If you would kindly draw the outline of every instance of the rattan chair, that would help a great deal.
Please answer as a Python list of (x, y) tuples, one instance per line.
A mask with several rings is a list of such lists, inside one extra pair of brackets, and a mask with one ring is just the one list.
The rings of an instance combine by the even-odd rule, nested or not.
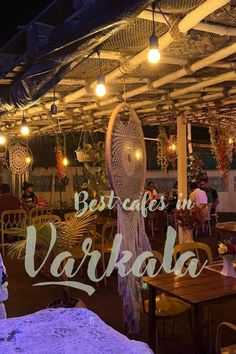
[[(162, 331), (164, 335), (165, 329), (165, 320), (172, 320), (172, 334), (174, 333), (174, 329), (175, 319), (179, 316), (187, 313), (189, 317), (189, 322), (192, 330), (192, 328), (191, 305), (181, 300), (163, 293), (159, 294), (161, 295), (156, 296), (156, 313), (157, 319), (163, 321), (163, 327)], [(147, 297), (147, 293), (146, 289), (142, 289), (142, 298), (143, 312), (147, 315), (149, 312), (149, 301)], [(161, 253), (157, 251), (153, 250), (153, 256), (161, 265), (163, 262), (163, 257)]]
[[(101, 234), (100, 235), (97, 231), (96, 233), (95, 242), (95, 249), (99, 250), (102, 254), (102, 262), (103, 274), (105, 271), (105, 254), (110, 253), (111, 253), (114, 238), (117, 232), (117, 222), (115, 221), (110, 221), (112, 222), (107, 222), (103, 225)], [(107, 285), (107, 281), (106, 277), (104, 277), (104, 281), (105, 285)]]
[(51, 207), (44, 207), (42, 208), (38, 207), (34, 207), (36, 208), (32, 208), (29, 213), (29, 222), (31, 223), (33, 218), (38, 216), (45, 215), (51, 215), (53, 211), (53, 208)]
[(1, 240), (2, 254), (4, 255), (5, 251), (4, 249), (7, 244), (6, 242), (5, 244), (5, 237), (13, 236), (17, 236), (19, 228), (25, 228), (27, 219), (27, 215), (24, 209), (17, 209), (15, 210), (11, 210), (3, 211), (1, 214)]
[(206, 255), (208, 260), (208, 264), (212, 264), (213, 260), (213, 258), (212, 253), (210, 248), (206, 243), (200, 242), (187, 242), (185, 243), (176, 245), (174, 249), (173, 258), (174, 256), (174, 260), (176, 263), (178, 255), (184, 252), (189, 251), (193, 251), (201, 264), (199, 253), (200, 250), (204, 252)]
[(46, 223), (53, 223), (60, 222), (61, 220), (61, 218), (57, 215), (52, 214), (50, 215), (45, 214), (43, 215), (39, 215), (32, 218), (32, 224), (35, 225)]
[[(236, 332), (236, 325), (226, 322), (221, 322), (217, 329), (216, 342), (216, 354), (235, 354), (236, 352), (236, 343), (234, 344), (226, 347), (221, 348), (222, 344), (222, 330), (225, 328), (229, 329), (235, 332)], [(236, 339), (236, 334), (235, 333), (235, 337)], [(235, 343), (236, 341), (235, 339)]]

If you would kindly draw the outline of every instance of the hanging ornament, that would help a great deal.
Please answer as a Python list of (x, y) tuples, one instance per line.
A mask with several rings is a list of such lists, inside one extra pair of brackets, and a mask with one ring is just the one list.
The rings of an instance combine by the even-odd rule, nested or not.
[(65, 173), (63, 161), (64, 158), (63, 153), (63, 149), (61, 144), (60, 141), (59, 137), (57, 135), (56, 139), (56, 143), (55, 152), (56, 161), (57, 175), (59, 178), (63, 178), (65, 175)]
[[(111, 186), (119, 200), (123, 202), (128, 198), (132, 201), (140, 202), (144, 189), (146, 170), (146, 152), (144, 138), (140, 120), (132, 107), (126, 103), (122, 103), (115, 108), (109, 121), (106, 138), (106, 146), (105, 155), (108, 175)], [(117, 232), (122, 235), (122, 240), (119, 257), (125, 249), (130, 251), (134, 260), (143, 252), (150, 250), (149, 242), (145, 232), (144, 221), (140, 211), (138, 210), (124, 210), (120, 202), (117, 205)], [(128, 325), (130, 332), (137, 332), (139, 329), (139, 323), (141, 299), (141, 290), (142, 280), (131, 273), (124, 277), (118, 276), (118, 288), (123, 300), (123, 310), (124, 322)], [(127, 269), (132, 269), (132, 260), (126, 263)]]
[(15, 174), (21, 175), (28, 171), (31, 167), (33, 162), (32, 153), (28, 146), (24, 144), (20, 143), (14, 143), (16, 144), (9, 145), (6, 150), (5, 156), (6, 166)]
[(165, 130), (164, 127), (160, 127), (159, 130), (159, 134), (157, 140), (157, 164), (161, 166), (161, 170), (164, 172), (167, 172), (169, 164), (169, 158), (168, 160), (169, 155), (168, 146), (168, 138)]
[(230, 165), (232, 161), (234, 145), (234, 136), (235, 134), (233, 125), (228, 126), (224, 126), (220, 124), (217, 124), (210, 127), (209, 130), (211, 145), (211, 150), (214, 157), (216, 161), (217, 167), (221, 173), (223, 178), (227, 178), (229, 173)]

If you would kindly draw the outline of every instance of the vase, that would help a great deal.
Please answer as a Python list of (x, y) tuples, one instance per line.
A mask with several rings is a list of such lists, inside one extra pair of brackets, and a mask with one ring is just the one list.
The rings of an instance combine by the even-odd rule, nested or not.
[(187, 242), (193, 242), (193, 229), (180, 226), (179, 227), (179, 243), (181, 244)]
[(223, 256), (223, 268), (221, 272), (222, 275), (230, 277), (236, 277), (236, 273), (233, 266), (233, 259), (231, 259), (227, 256)]

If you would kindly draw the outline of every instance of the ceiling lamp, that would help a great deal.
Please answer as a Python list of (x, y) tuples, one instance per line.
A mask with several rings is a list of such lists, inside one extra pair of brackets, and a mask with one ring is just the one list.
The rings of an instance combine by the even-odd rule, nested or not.
[(156, 35), (155, 34), (155, 6), (156, 8), (155, 0), (152, 4), (152, 19), (153, 29), (151, 37), (150, 35), (149, 44), (148, 61), (153, 64), (157, 63), (160, 59), (160, 52), (158, 46), (158, 39)]
[(105, 79), (104, 75), (102, 73), (101, 62), (100, 53), (98, 50), (97, 53), (99, 61), (99, 75), (97, 79), (97, 85), (95, 91), (95, 92), (98, 97), (102, 97), (106, 94)]
[(30, 131), (28, 125), (27, 127), (27, 122), (25, 117), (24, 115), (24, 111), (23, 113), (22, 124), (21, 131), (22, 135), (26, 136), (30, 134), (29, 133)]

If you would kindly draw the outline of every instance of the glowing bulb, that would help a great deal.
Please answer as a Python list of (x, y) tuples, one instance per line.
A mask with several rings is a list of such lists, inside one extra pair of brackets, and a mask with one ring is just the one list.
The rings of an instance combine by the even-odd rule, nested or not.
[(103, 97), (106, 93), (105, 81), (104, 76), (99, 76), (101, 77), (98, 77), (97, 81), (97, 85), (95, 91), (96, 95), (100, 97)]
[(21, 129), (21, 131), (22, 135), (26, 135), (24, 136), (29, 135), (29, 127), (27, 125), (23, 125)]
[(234, 141), (232, 137), (231, 136), (228, 140), (228, 142), (231, 146), (232, 145)]
[(26, 158), (26, 163), (29, 164), (31, 163), (31, 158), (32, 157), (28, 156)]
[(135, 156), (137, 160), (140, 160), (142, 156), (142, 155), (141, 151), (137, 150), (135, 153)]
[(5, 139), (4, 135), (1, 134), (0, 137), (0, 145), (5, 145), (6, 143), (6, 137)]
[(173, 143), (171, 146), (171, 150), (174, 151), (176, 151), (176, 145)]
[(63, 164), (66, 168), (67, 165), (68, 167), (69, 161), (66, 156), (65, 158), (64, 156), (63, 160)]
[(161, 57), (160, 52), (158, 48), (158, 41), (157, 37), (154, 34), (150, 37), (149, 44), (148, 61), (153, 64), (157, 63), (160, 59)]

